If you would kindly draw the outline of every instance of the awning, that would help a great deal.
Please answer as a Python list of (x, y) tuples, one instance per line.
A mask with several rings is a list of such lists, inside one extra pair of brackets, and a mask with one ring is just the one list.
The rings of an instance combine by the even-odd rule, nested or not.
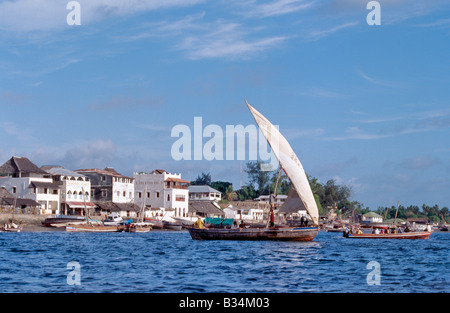
[[(85, 207), (85, 203), (84, 202), (74, 201), (72, 202), (66, 202), (67, 205), (71, 208), (83, 208)], [(93, 208), (97, 206), (95, 204), (90, 202), (86, 202), (86, 207), (89, 208)]]

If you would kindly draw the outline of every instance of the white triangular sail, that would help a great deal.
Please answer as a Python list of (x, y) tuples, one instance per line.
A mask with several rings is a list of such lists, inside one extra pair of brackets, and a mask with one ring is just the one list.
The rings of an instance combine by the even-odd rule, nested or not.
[(284, 171), (291, 181), (312, 220), (315, 225), (318, 225), (319, 215), (318, 209), (304, 169), (298, 158), (288, 142), (275, 126), (260, 113), (258, 111), (248, 104), (247, 100), (245, 100), (251, 113), (263, 134), (271, 147), (273, 154), (275, 155)]

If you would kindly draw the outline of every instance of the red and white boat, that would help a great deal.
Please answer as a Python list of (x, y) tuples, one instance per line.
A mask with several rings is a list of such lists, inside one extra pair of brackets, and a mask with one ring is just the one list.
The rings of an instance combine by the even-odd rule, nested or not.
[(432, 233), (432, 231), (416, 231), (418, 232), (414, 232), (392, 233), (382, 233), (378, 234), (370, 233), (362, 233), (356, 234), (348, 233), (344, 233), (344, 237), (347, 238), (371, 239), (428, 239)]

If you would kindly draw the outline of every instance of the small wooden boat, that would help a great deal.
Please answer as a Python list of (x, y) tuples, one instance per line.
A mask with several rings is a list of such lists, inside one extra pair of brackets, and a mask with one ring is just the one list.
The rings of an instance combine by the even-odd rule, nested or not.
[(22, 229), (23, 228), (13, 223), (10, 224), (5, 224), (0, 230), (6, 232), (21, 232)]
[(432, 233), (432, 231), (418, 231), (416, 232), (393, 233), (383, 233), (379, 234), (367, 233), (353, 234), (344, 232), (344, 237), (346, 238), (369, 239), (428, 239)]
[(144, 221), (149, 223), (152, 227), (152, 229), (163, 229), (164, 227), (164, 223), (160, 220), (153, 218), (144, 218)]
[(109, 226), (90, 224), (86, 224), (76, 225), (70, 224), (66, 226), (66, 231), (69, 232), (121, 232), (124, 230), (124, 226), (120, 225), (119, 226), (115, 226), (113, 225)]
[(181, 231), (183, 227), (183, 224), (181, 223), (177, 223), (165, 221), (163, 221), (164, 228), (170, 230)]
[(112, 213), (108, 215), (106, 219), (102, 221), (104, 226), (116, 226), (124, 224), (125, 222), (119, 214), (116, 213)]
[(152, 225), (149, 223), (142, 222), (138, 222), (136, 223), (132, 223), (126, 226), (124, 230), (124, 231), (128, 232), (141, 233), (149, 232), (152, 228)]
[(85, 224), (86, 222), (86, 218), (84, 217), (78, 216), (62, 215), (58, 215), (60, 216), (50, 217), (52, 218), (47, 218), (42, 222), (43, 226), (50, 227), (64, 227), (68, 225), (69, 224)]
[(315, 226), (313, 227), (276, 227), (254, 228), (240, 228), (236, 229), (218, 228), (204, 229), (194, 228), (189, 228), (188, 230), (192, 238), (198, 240), (263, 240), (286, 241), (312, 241), (319, 231), (319, 227)]

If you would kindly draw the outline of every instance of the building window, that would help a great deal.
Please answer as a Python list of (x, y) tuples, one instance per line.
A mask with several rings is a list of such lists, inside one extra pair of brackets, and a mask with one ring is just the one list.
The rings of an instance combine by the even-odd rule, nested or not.
[(12, 187), (12, 193), (15, 194), (17, 192), (16, 187)]
[(150, 192), (147, 192), (147, 198), (150, 198)]
[(167, 197), (167, 201), (170, 201), (170, 195), (168, 193)]
[(156, 197), (159, 198), (159, 192), (156, 192)]
[(138, 192), (138, 198), (141, 198), (142, 196), (141, 192)]

